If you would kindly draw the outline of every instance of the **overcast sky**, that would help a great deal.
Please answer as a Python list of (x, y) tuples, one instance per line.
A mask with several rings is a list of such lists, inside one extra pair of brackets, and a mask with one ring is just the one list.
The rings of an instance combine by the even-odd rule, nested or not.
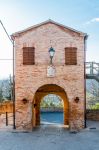
[[(89, 36), (87, 43), (87, 61), (94, 61), (99, 62), (99, 0), (0, 0), (0, 19), (3, 23), (7, 30), (10, 35), (15, 32), (18, 31), (23, 30), (23, 29), (33, 25), (44, 21), (49, 19), (49, 18), (55, 21), (65, 25), (81, 31), (87, 33)], [(9, 40), (6, 36), (3, 30), (1, 24), (0, 27), (0, 59), (8, 59), (12, 59), (12, 45)], [(12, 71), (12, 60), (6, 60), (8, 61), (2, 60), (3, 61), (0, 60), (0, 78), (3, 78), (9, 75)]]

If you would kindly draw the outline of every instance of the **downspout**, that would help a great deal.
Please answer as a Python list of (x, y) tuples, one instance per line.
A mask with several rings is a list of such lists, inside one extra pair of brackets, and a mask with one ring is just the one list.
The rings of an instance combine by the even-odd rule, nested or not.
[(87, 127), (86, 122), (86, 43), (88, 36), (89, 35), (85, 35), (84, 38), (84, 128), (86, 128)]
[(13, 129), (16, 129), (15, 118), (15, 56), (14, 43), (14, 38), (12, 36), (13, 46)]

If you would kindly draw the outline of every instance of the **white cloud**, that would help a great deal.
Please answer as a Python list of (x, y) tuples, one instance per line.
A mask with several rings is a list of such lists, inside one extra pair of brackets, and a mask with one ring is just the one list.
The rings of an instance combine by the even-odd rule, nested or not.
[(99, 22), (99, 18), (94, 18), (90, 21), (93, 22)]
[(94, 18), (89, 21), (84, 24), (90, 24), (94, 22), (99, 22), (99, 18)]

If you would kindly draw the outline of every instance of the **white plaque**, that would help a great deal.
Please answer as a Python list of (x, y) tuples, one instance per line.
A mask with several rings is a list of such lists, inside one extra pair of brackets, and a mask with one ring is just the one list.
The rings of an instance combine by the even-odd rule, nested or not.
[(51, 65), (47, 67), (47, 77), (55, 77), (55, 73), (56, 71), (54, 66)]

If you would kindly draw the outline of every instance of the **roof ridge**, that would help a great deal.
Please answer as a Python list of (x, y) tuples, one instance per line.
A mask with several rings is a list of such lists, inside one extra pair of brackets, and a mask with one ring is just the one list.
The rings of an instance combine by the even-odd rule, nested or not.
[(85, 33), (72, 28), (64, 25), (55, 21), (51, 20), (53, 19), (49, 19), (47, 20), (32, 26), (20, 31), (16, 32), (11, 35), (12, 38), (17, 36), (22, 33), (30, 30), (34, 28), (38, 27), (47, 23), (51, 23), (55, 24), (59, 26), (61, 26), (75, 32), (80, 34), (84, 36), (87, 36), (87, 34)]

